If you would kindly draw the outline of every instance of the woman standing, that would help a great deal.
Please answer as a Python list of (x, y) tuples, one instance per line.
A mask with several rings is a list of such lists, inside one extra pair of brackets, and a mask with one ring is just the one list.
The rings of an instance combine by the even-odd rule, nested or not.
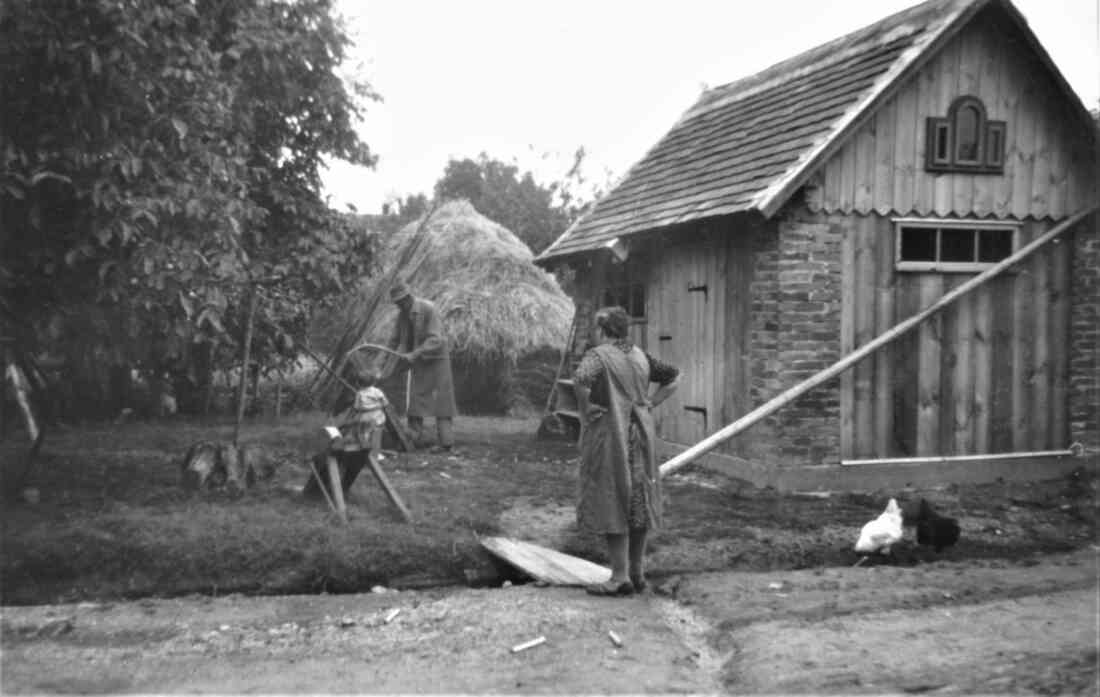
[[(628, 337), (629, 317), (622, 307), (607, 307), (597, 311), (595, 319), (595, 347), (585, 353), (574, 375), (574, 383), (581, 415), (580, 455), (580, 493), (577, 513), (579, 526), (605, 535), (612, 569), (610, 581), (587, 587), (589, 593), (597, 595), (628, 595), (645, 589), (644, 556), (648, 532), (661, 526), (662, 506), (660, 474), (655, 447), (656, 434), (651, 410), (674, 393), (679, 375), (678, 369), (651, 356), (634, 345)], [(652, 395), (647, 395), (650, 382), (659, 385)]]

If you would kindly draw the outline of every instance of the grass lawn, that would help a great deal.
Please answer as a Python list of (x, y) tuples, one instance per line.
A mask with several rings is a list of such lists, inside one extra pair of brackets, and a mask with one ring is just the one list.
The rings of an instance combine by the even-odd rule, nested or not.
[[(569, 513), (576, 486), (576, 451), (572, 443), (535, 441), (537, 419), (461, 417), (456, 421), (457, 455), (397, 454), (381, 463), (416, 520), (405, 525), (367, 469), (361, 473), (349, 496), (350, 524), (338, 526), (324, 503), (304, 502), (293, 490), (308, 479), (307, 457), (321, 448), (322, 414), (300, 414), (276, 422), (256, 421), (245, 425), (241, 441), (260, 444), (280, 463), (275, 475), (235, 501), (218, 492), (187, 493), (179, 485), (179, 465), (189, 445), (200, 440), (231, 441), (233, 428), (229, 422), (205, 423), (183, 419), (81, 427), (51, 432), (28, 484), (40, 490), (40, 502), (32, 505), (8, 499), (2, 513), (1, 602), (15, 604), (200, 593), (282, 593), (365, 590), (376, 584), (410, 587), (444, 580), (464, 584), (466, 569), (484, 569), (489, 562), (474, 535), (500, 532), (500, 515), (522, 500), (524, 506)], [(846, 494), (813, 500), (741, 487), (734, 481), (689, 470), (668, 480), (668, 527), (654, 538), (650, 566), (660, 573), (728, 568), (775, 569), (853, 563), (851, 545), (862, 524), (879, 513), (887, 495)], [(986, 557), (1016, 557), (1085, 545), (1095, 537), (1095, 492), (1072, 482), (1058, 481), (1041, 486), (1024, 485), (953, 488), (931, 493), (944, 513), (961, 517), (965, 539), (950, 553)], [(599, 562), (605, 561), (602, 542), (572, 530), (559, 548)], [(0, 444), (0, 462), (8, 479), (23, 468), (15, 437)], [(902, 563), (917, 563), (919, 550), (903, 551)]]
[[(3, 603), (205, 592), (244, 592), (343, 591), (429, 576), (464, 580), (463, 569), (486, 563), (473, 533), (495, 532), (497, 514), (517, 495), (571, 499), (575, 474), (569, 445), (535, 443), (535, 420), (460, 418), (457, 423), (460, 457), (403, 453), (385, 460), (382, 467), (416, 518), (412, 526), (404, 524), (366, 468), (349, 493), (350, 524), (336, 525), (325, 504), (303, 501), (290, 490), (308, 478), (307, 456), (320, 450), (322, 414), (302, 414), (273, 422), (246, 423), (241, 442), (259, 443), (281, 463), (273, 479), (262, 482), (237, 501), (217, 492), (190, 494), (179, 486), (179, 466), (188, 447), (197, 440), (231, 441), (233, 428), (229, 423), (204, 424), (187, 420), (91, 426), (51, 432), (28, 483), (40, 490), (40, 504), (8, 503), (3, 510)], [(16, 444), (10, 438), (1, 452), (8, 477), (21, 470)]]

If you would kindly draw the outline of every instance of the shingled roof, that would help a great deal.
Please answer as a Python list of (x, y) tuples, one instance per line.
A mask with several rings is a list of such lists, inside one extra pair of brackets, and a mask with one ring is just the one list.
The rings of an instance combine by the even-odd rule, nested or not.
[(892, 89), (914, 73), (941, 46), (985, 6), (999, 3), (1023, 26), (1034, 47), (1072, 95), (1071, 90), (1008, 0), (930, 0), (766, 69), (757, 74), (707, 91), (597, 205), (538, 256), (537, 262), (596, 249), (617, 237), (714, 216), (752, 210), (771, 217), (824, 159), (832, 153), (865, 115), (872, 113)]

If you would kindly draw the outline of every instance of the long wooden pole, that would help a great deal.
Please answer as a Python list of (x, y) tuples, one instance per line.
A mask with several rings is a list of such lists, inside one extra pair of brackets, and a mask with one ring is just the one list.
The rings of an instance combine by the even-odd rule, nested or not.
[(884, 346), (894, 341), (918, 326), (929, 317), (940, 311), (962, 296), (985, 283), (1014, 265), (1097, 210), (1100, 206), (1095, 205), (1064, 221), (1005, 259), (944, 295), (931, 306), (893, 327), (832, 365), (791, 388), (669, 460), (660, 467), (660, 474), (664, 476), (687, 465), (729, 439), (821, 384), (835, 377)]

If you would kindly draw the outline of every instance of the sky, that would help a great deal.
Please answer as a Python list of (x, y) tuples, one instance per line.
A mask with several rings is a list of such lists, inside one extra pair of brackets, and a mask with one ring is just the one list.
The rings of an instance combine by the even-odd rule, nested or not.
[[(913, 5), (915, 0), (675, 0), (557, 0), (553, 2), (506, 0), (337, 0), (337, 11), (345, 17), (353, 44), (344, 67), (345, 75), (368, 81), (384, 101), (366, 103), (359, 134), (380, 158), (374, 170), (332, 161), (323, 179), (330, 206), (343, 210), (351, 203), (362, 213), (379, 213), (383, 202), (415, 193), (429, 194), (450, 158), (475, 157), (482, 152), (534, 172), (545, 183), (564, 175), (578, 146), (587, 150), (585, 173), (593, 183), (614, 181), (647, 151), (695, 101), (701, 90), (738, 79)], [(1092, 109), (1100, 102), (1100, 0), (1013, 0), (1080, 99)]]

